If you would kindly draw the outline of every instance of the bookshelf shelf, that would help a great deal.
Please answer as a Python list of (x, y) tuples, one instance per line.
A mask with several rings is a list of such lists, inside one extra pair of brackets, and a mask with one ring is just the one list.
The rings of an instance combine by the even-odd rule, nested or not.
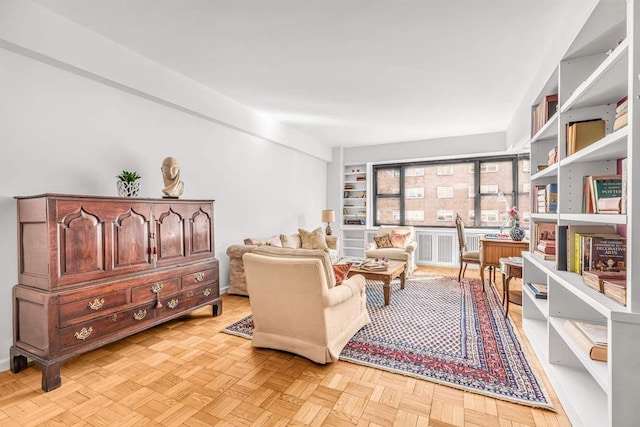
[(540, 129), (531, 139), (532, 144), (533, 143), (539, 140), (557, 137), (558, 127), (558, 118), (559, 114), (556, 112)]
[(627, 215), (617, 214), (584, 214), (580, 213), (576, 214), (561, 213), (559, 216), (560, 225), (570, 224), (580, 222), (584, 223), (605, 224), (612, 224), (621, 225), (627, 223)]
[[(558, 162), (531, 175), (531, 188), (556, 182), (558, 191), (558, 214), (531, 214), (531, 226), (556, 223), (556, 257), (559, 261), (545, 261), (530, 253), (524, 255), (523, 282), (547, 283), (548, 300), (537, 299), (528, 287), (523, 287), (523, 328), (572, 423), (576, 425), (619, 426), (636, 425), (640, 417), (640, 407), (637, 403), (640, 389), (640, 264), (631, 262), (640, 250), (640, 227), (632, 227), (640, 223), (640, 186), (633, 187), (633, 175), (640, 176), (640, 163), (632, 160), (637, 149), (634, 134), (640, 126), (640, 63), (640, 0), (599, 0), (596, 4), (556, 69), (539, 93), (530, 103), (535, 105), (547, 95), (558, 93), (558, 115), (530, 139), (532, 165), (546, 165), (550, 153), (557, 148)], [(569, 226), (612, 225), (627, 238), (626, 307), (585, 284), (581, 275), (559, 269), (567, 267), (559, 255), (571, 256), (566, 238), (562, 238)], [(627, 214), (583, 214), (584, 176), (620, 174), (620, 159), (627, 157)], [(609, 342), (606, 362), (594, 361), (564, 328), (566, 318), (607, 325)], [(569, 123), (600, 118), (605, 121), (605, 136), (568, 156), (566, 127)], [(628, 118), (626, 126), (614, 131), (617, 103), (628, 96)]]
[(558, 165), (559, 164), (555, 163), (540, 171), (536, 173), (531, 176), (531, 181), (537, 181), (543, 179), (543, 178), (556, 177), (558, 173)]
[(551, 317), (549, 320), (551, 327), (553, 327), (555, 333), (559, 335), (573, 353), (577, 359), (592, 376), (603, 391), (607, 390), (609, 386), (608, 367), (607, 362), (598, 361), (592, 360), (564, 329), (564, 322), (568, 319)]
[(573, 93), (565, 102), (561, 104), (560, 113), (565, 113), (572, 109), (576, 109), (594, 105), (614, 103), (627, 94), (627, 88), (628, 52), (629, 42), (625, 39), (606, 58), (600, 65)]
[(627, 150), (627, 144), (628, 128), (625, 127), (607, 135), (599, 141), (577, 152), (570, 156), (565, 158), (560, 161), (560, 166), (563, 167), (576, 163), (591, 162), (603, 160), (617, 159), (626, 156)]

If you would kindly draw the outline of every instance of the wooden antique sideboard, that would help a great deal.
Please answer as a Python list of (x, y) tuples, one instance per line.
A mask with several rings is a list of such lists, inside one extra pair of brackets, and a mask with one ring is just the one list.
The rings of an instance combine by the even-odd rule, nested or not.
[(10, 350), (10, 369), (15, 373), (25, 369), (29, 358), (42, 368), (42, 390), (49, 391), (61, 386), (60, 369), (64, 362), (78, 354), (89, 351), (187, 313), (199, 307), (211, 304), (213, 316), (221, 314), (218, 261), (214, 257), (213, 200), (197, 200), (122, 198), (45, 194), (31, 197), (17, 197), (18, 225), (19, 283), (13, 289), (13, 345)]

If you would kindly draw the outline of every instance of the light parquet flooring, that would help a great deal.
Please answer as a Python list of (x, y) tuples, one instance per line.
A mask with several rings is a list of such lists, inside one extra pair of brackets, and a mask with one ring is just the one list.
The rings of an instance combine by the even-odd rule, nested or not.
[[(545, 377), (544, 383), (552, 395), (557, 412), (531, 408), (388, 372), (340, 361), (334, 364), (319, 365), (297, 356), (279, 351), (252, 348), (250, 340), (221, 333), (223, 328), (250, 313), (248, 298), (226, 295), (223, 299), (223, 315), (213, 318), (209, 307), (200, 309), (187, 316), (69, 360), (62, 368), (62, 387), (45, 394), (40, 387), (41, 375), (37, 368), (31, 367), (17, 374), (6, 371), (0, 373), (0, 426), (20, 425), (161, 426), (394, 426), (489, 426), (510, 427), (533, 426), (571, 426)], [(458, 270), (420, 267), (420, 272), (456, 275)], [(520, 329), (521, 307), (510, 305), (512, 323)], [(466, 276), (478, 276), (477, 270), (470, 270)], [(524, 340), (524, 345), (532, 355), (529, 344)]]

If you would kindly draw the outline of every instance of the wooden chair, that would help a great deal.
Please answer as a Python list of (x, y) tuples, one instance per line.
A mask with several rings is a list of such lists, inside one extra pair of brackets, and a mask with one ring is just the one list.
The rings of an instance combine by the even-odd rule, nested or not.
[[(458, 278), (459, 283), (464, 276), (468, 264), (476, 264), (480, 266), (480, 255), (479, 251), (471, 251), (467, 250), (467, 245), (465, 233), (464, 222), (458, 213), (455, 220), (457, 230), (459, 245), (459, 258), (460, 268)], [(484, 288), (484, 282), (483, 284), (483, 290)]]

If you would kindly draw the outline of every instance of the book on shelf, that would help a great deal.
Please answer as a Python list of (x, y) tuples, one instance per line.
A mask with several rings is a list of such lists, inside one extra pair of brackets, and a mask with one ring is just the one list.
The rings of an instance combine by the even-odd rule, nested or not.
[(536, 134), (547, 122), (556, 112), (558, 103), (558, 94), (552, 94), (550, 95), (544, 96), (540, 103), (533, 108), (532, 115), (532, 136)]
[(613, 132), (627, 125), (628, 123), (628, 98), (629, 97), (625, 96), (617, 102), (615, 113), (614, 123), (613, 128)]
[(533, 254), (537, 257), (544, 260), (556, 260), (556, 256), (555, 253), (553, 254), (546, 253), (541, 251), (537, 249), (534, 249)]
[(546, 212), (551, 213), (556, 213), (557, 211), (558, 192), (557, 191), (557, 183), (551, 183), (546, 185)]
[(584, 177), (583, 186), (583, 213), (620, 213), (622, 198), (622, 175), (601, 175), (597, 176), (589, 175)]
[[(613, 234), (615, 235), (615, 227), (612, 225), (577, 225), (573, 224), (566, 227), (566, 245), (567, 249), (566, 254), (566, 271), (574, 272), (580, 274), (579, 265), (580, 253), (576, 254), (581, 246), (579, 244), (576, 248), (576, 241), (580, 243), (579, 239), (576, 239), (576, 234), (592, 233)], [(564, 232), (565, 228), (563, 226), (562, 231)]]
[(539, 239), (535, 249), (547, 254), (555, 254), (556, 252), (556, 242), (555, 240), (551, 240)]
[(575, 242), (574, 263), (574, 272), (580, 274), (585, 270), (589, 270), (591, 254), (591, 237), (599, 237), (616, 238), (621, 237), (615, 233), (608, 234), (606, 233), (576, 233), (574, 238)]
[(549, 222), (536, 222), (533, 223), (531, 235), (534, 249), (538, 249), (544, 252), (551, 249), (553, 246), (555, 254), (556, 240), (556, 224)]
[(627, 158), (625, 157), (617, 160), (617, 171), (619, 175), (620, 173), (621, 179), (621, 190), (620, 213), (623, 214), (627, 214), (627, 172), (628, 174), (627, 167), (628, 169), (627, 162)]
[(624, 279), (607, 279), (602, 281), (603, 292), (605, 296), (606, 296), (620, 304), (626, 307), (626, 278)]
[[(591, 187), (593, 194), (593, 201), (596, 213), (606, 213), (599, 208), (609, 206), (616, 206), (616, 209), (615, 213), (620, 213), (620, 206), (622, 191), (622, 179), (621, 175), (609, 175), (607, 176), (591, 176)], [(612, 199), (613, 204), (611, 203), (607, 204), (608, 199)], [(610, 208), (607, 212), (610, 212)]]
[(626, 238), (619, 236), (599, 236), (585, 236), (583, 240), (583, 270), (590, 271), (598, 270), (599, 271), (617, 271), (626, 269)]
[(547, 299), (547, 284), (539, 283), (526, 282), (527, 285), (537, 299)]
[(582, 275), (583, 283), (601, 293), (603, 293), (603, 281), (608, 280), (621, 280), (626, 279), (626, 271), (583, 271)]
[(599, 118), (588, 120), (568, 123), (566, 131), (567, 147), (567, 155), (569, 156), (601, 139), (605, 136), (605, 120)]
[(613, 132), (620, 129), (624, 127), (628, 124), (628, 114), (625, 110), (625, 112), (620, 115), (620, 116), (616, 115), (614, 122), (613, 128)]
[(549, 151), (548, 156), (548, 164), (549, 166), (553, 164), (558, 162), (558, 148), (559, 147), (555, 146)]
[(607, 351), (608, 346), (607, 329), (606, 325), (597, 324), (567, 319), (564, 323), (563, 328), (575, 343), (593, 360), (606, 362), (608, 358)]

